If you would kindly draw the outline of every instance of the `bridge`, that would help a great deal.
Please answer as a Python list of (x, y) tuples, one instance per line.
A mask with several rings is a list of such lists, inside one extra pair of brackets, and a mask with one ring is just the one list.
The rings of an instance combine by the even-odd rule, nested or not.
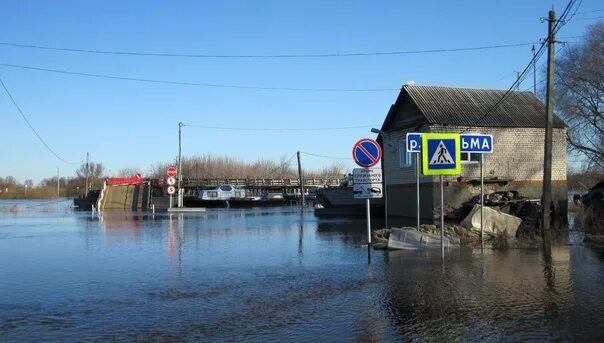
[[(254, 194), (259, 194), (266, 191), (275, 192), (280, 192), (284, 194), (292, 195), (299, 194), (300, 190), (300, 184), (299, 179), (291, 178), (203, 178), (199, 179), (193, 178), (182, 178), (182, 187), (188, 192), (194, 192), (195, 190), (213, 188), (222, 184), (229, 184), (235, 186), (244, 187)], [(340, 185), (341, 179), (339, 175), (319, 178), (303, 178), (305, 193), (308, 193), (310, 190), (322, 187), (335, 187)]]
[[(299, 179), (287, 178), (283, 179), (267, 178), (247, 178), (243, 179), (239, 178), (204, 178), (200, 179), (186, 178), (182, 178), (182, 186), (186, 188), (197, 188), (214, 187), (223, 184), (227, 184), (249, 188), (299, 188), (300, 184)], [(304, 187), (312, 188), (328, 186), (339, 186), (342, 177), (337, 177), (313, 178), (304, 179)]]

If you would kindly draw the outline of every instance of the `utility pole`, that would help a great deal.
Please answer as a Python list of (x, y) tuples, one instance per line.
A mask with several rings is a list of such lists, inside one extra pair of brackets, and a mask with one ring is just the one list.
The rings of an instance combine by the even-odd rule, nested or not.
[(179, 122), (178, 127), (178, 170), (177, 168), (178, 174), (177, 186), (178, 190), (178, 198), (177, 202), (178, 206), (176, 207), (183, 207), (183, 197), (184, 193), (182, 189), (181, 190), (182, 172), (182, 127), (185, 125), (181, 122)]
[(532, 51), (533, 59), (533, 92), (535, 96), (536, 94), (536, 54), (535, 47), (533, 44), (531, 51)]
[(544, 243), (546, 247), (549, 245), (551, 236), (550, 214), (552, 198), (552, 188), (551, 184), (552, 172), (552, 141), (553, 119), (553, 102), (554, 72), (555, 34), (554, 30), (556, 21), (554, 10), (549, 11), (548, 26), (548, 51), (546, 109), (546, 124), (545, 131), (544, 154), (543, 186), (542, 205), (542, 223)]
[(517, 80), (516, 81), (516, 91), (519, 91), (520, 90), (520, 86), (521, 82), (520, 79), (521, 73), (520, 71), (516, 71)]
[(298, 170), (300, 187), (301, 197), (301, 205), (303, 209), (305, 204), (304, 186), (304, 182), (302, 174), (301, 162), (300, 151), (297, 151), (297, 156)]
[(59, 167), (57, 167), (57, 199), (61, 198), (60, 197), (60, 182), (59, 171)]
[(85, 195), (83, 196), (87, 197), (88, 190), (89, 174), (89, 154), (87, 151), (86, 156), (86, 162), (85, 169), (86, 167), (85, 174)]

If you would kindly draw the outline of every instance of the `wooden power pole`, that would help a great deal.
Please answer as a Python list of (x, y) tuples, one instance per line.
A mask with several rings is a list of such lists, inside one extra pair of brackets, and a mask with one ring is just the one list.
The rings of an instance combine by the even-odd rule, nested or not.
[(300, 151), (297, 151), (297, 155), (298, 169), (299, 178), (301, 197), (301, 204), (302, 208), (304, 207), (305, 203), (304, 186), (304, 182), (302, 173), (301, 162)]
[(545, 131), (544, 154), (543, 186), (542, 203), (542, 224), (544, 241), (547, 245), (551, 236), (551, 222), (550, 218), (551, 214), (552, 190), (551, 180), (552, 178), (552, 142), (553, 120), (553, 89), (554, 85), (553, 81), (554, 75), (555, 32), (554, 31), (556, 20), (554, 11), (549, 11), (548, 26), (548, 40), (547, 81), (546, 104), (546, 122)]
[(85, 176), (85, 195), (83, 196), (87, 197), (89, 185), (89, 154), (87, 151), (86, 155)]

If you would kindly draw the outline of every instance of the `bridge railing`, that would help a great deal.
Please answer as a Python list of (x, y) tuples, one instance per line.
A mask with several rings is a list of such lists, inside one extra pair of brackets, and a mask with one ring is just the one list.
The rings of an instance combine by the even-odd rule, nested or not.
[[(217, 186), (223, 184), (228, 184), (237, 186), (258, 187), (300, 187), (299, 179), (288, 178), (284, 179), (264, 178), (243, 179), (239, 178), (205, 178), (199, 179), (187, 178), (183, 178), (182, 182), (184, 187), (198, 187)], [(304, 186), (307, 187), (332, 186), (338, 186), (340, 183), (340, 177), (327, 177), (325, 178), (310, 178), (304, 179)]]

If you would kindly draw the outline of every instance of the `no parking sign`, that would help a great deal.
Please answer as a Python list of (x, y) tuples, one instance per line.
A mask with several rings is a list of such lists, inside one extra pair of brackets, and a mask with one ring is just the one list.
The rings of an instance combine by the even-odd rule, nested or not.
[(353, 148), (352, 154), (355, 162), (360, 166), (366, 168), (370, 168), (377, 164), (381, 159), (382, 155), (382, 151), (380, 145), (374, 140), (369, 138), (365, 138), (356, 142)]

